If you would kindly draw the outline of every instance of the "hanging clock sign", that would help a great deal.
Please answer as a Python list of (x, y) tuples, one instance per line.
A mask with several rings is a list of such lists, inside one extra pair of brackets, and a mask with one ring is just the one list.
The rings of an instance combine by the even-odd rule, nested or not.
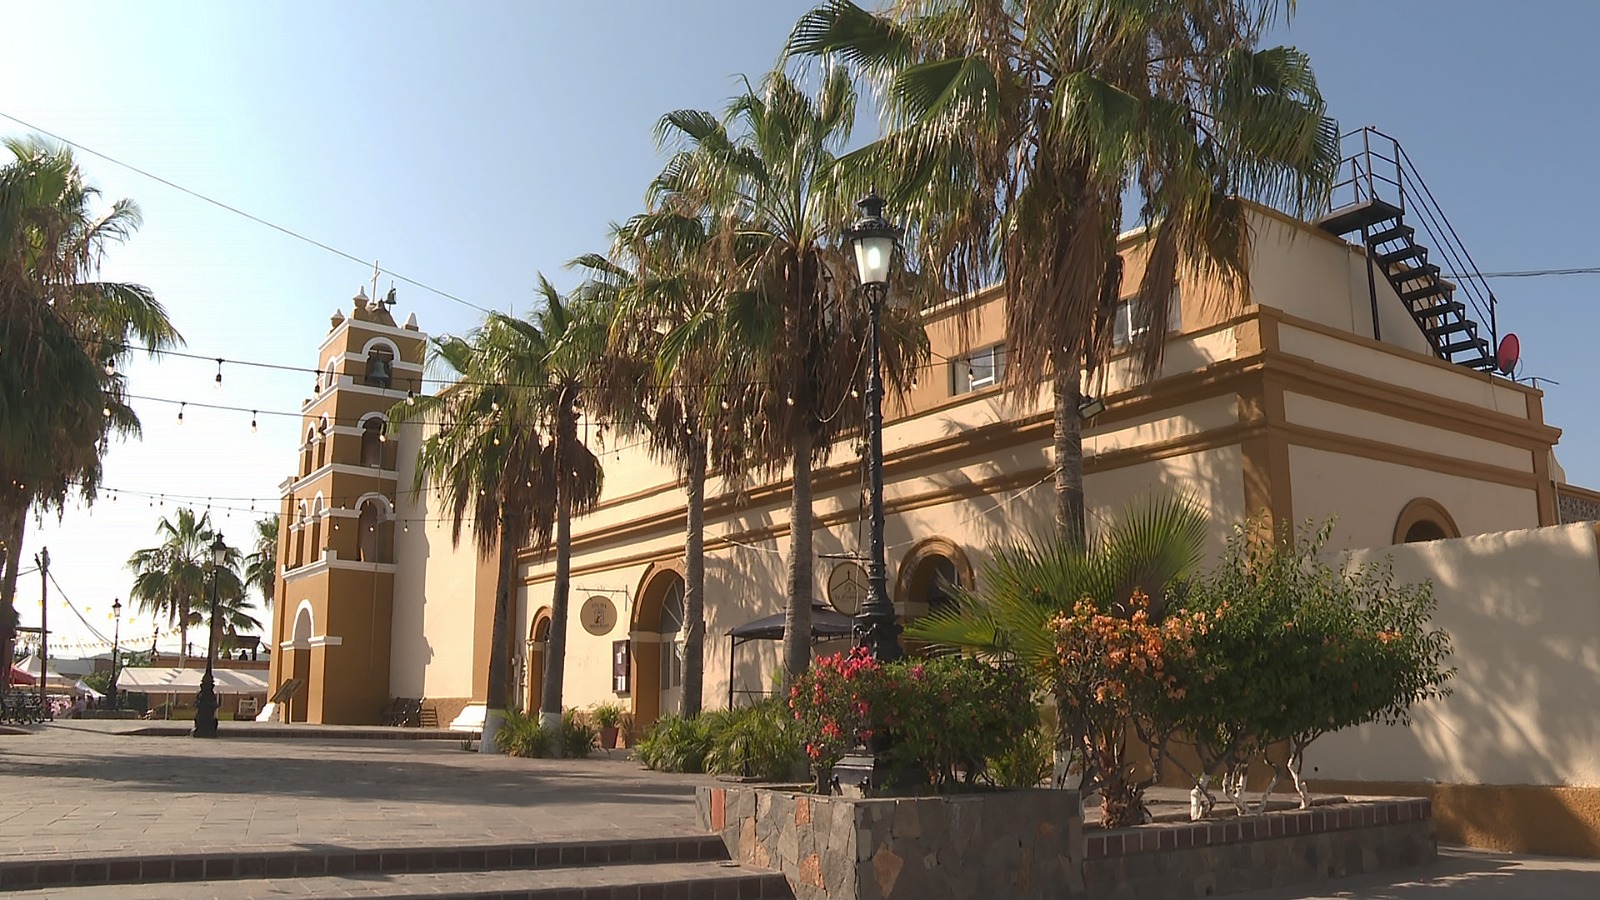
[(606, 635), (612, 631), (617, 621), (617, 609), (609, 598), (602, 596), (591, 596), (584, 603), (580, 611), (580, 616), (583, 626), (588, 633), (598, 636)]

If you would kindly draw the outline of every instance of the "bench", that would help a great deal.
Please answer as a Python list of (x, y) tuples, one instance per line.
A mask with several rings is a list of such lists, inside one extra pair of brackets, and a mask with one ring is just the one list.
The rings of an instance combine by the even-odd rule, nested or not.
[(392, 698), (387, 707), (381, 712), (381, 720), (384, 725), (403, 727), (420, 727), (423, 712), (421, 700), (414, 698)]

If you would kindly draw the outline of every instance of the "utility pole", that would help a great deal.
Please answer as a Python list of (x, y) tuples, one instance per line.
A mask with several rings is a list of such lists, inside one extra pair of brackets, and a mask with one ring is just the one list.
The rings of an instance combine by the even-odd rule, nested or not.
[(42, 548), (35, 558), (41, 576), (40, 675), (38, 685), (41, 709), (48, 710), (46, 693), (49, 667), (48, 642), (47, 601), (50, 557), (47, 548)]

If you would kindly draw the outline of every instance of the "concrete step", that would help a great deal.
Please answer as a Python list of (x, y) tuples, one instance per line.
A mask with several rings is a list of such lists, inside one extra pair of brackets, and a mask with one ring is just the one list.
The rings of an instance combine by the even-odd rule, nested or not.
[(754, 900), (792, 900), (793, 895), (782, 874), (728, 862), (701, 861), (590, 866), (543, 870), (470, 871), (413, 873), (380, 873), (129, 885), (113, 884), (33, 889), (7, 893), (14, 898), (58, 898), (62, 900), (199, 900), (203, 898), (266, 898), (304, 900), (315, 898), (400, 898), (423, 897), (499, 898), (503, 900)]
[(267, 879), (333, 876), (377, 876), (405, 873), (535, 870), (667, 862), (718, 862), (728, 860), (725, 844), (715, 834), (507, 844), (438, 845), (353, 847), (323, 846), (272, 851), (216, 851), (182, 854), (154, 854), (83, 856), (0, 860), (0, 892), (58, 886), (172, 885), (185, 882), (217, 882), (236, 879)]

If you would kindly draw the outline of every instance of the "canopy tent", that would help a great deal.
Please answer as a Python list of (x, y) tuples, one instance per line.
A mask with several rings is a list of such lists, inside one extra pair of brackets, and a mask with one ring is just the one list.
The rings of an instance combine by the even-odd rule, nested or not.
[[(119, 672), (116, 685), (119, 689), (136, 693), (177, 694), (198, 693), (204, 669), (159, 667), (124, 667)], [(264, 674), (258, 670), (243, 670), (216, 668), (213, 674), (215, 692), (220, 695), (241, 694), (267, 694), (268, 686)]]
[(96, 700), (104, 699), (104, 694), (96, 690), (80, 678), (74, 685), (74, 691), (78, 694), (90, 697)]
[(37, 684), (37, 679), (25, 670), (14, 665), (10, 669), (9, 684), (13, 686), (32, 686)]
[[(761, 640), (779, 641), (783, 639), (785, 627), (785, 613), (778, 613), (735, 627), (728, 632), (730, 640), (730, 656), (728, 706), (732, 708), (735, 694), (734, 675), (734, 652), (739, 645), (752, 641)], [(853, 619), (819, 603), (813, 603), (811, 611), (811, 640), (813, 644), (851, 636), (853, 630)], [(752, 694), (761, 692), (745, 690), (737, 693)]]
[[(49, 668), (45, 684), (46, 691), (65, 693), (73, 692), (76, 679), (63, 676), (52, 663)], [(42, 657), (33, 655), (13, 665), (13, 672), (21, 671), (28, 679), (27, 684), (37, 685), (42, 674)], [(17, 677), (13, 673), (13, 684), (19, 683)]]

